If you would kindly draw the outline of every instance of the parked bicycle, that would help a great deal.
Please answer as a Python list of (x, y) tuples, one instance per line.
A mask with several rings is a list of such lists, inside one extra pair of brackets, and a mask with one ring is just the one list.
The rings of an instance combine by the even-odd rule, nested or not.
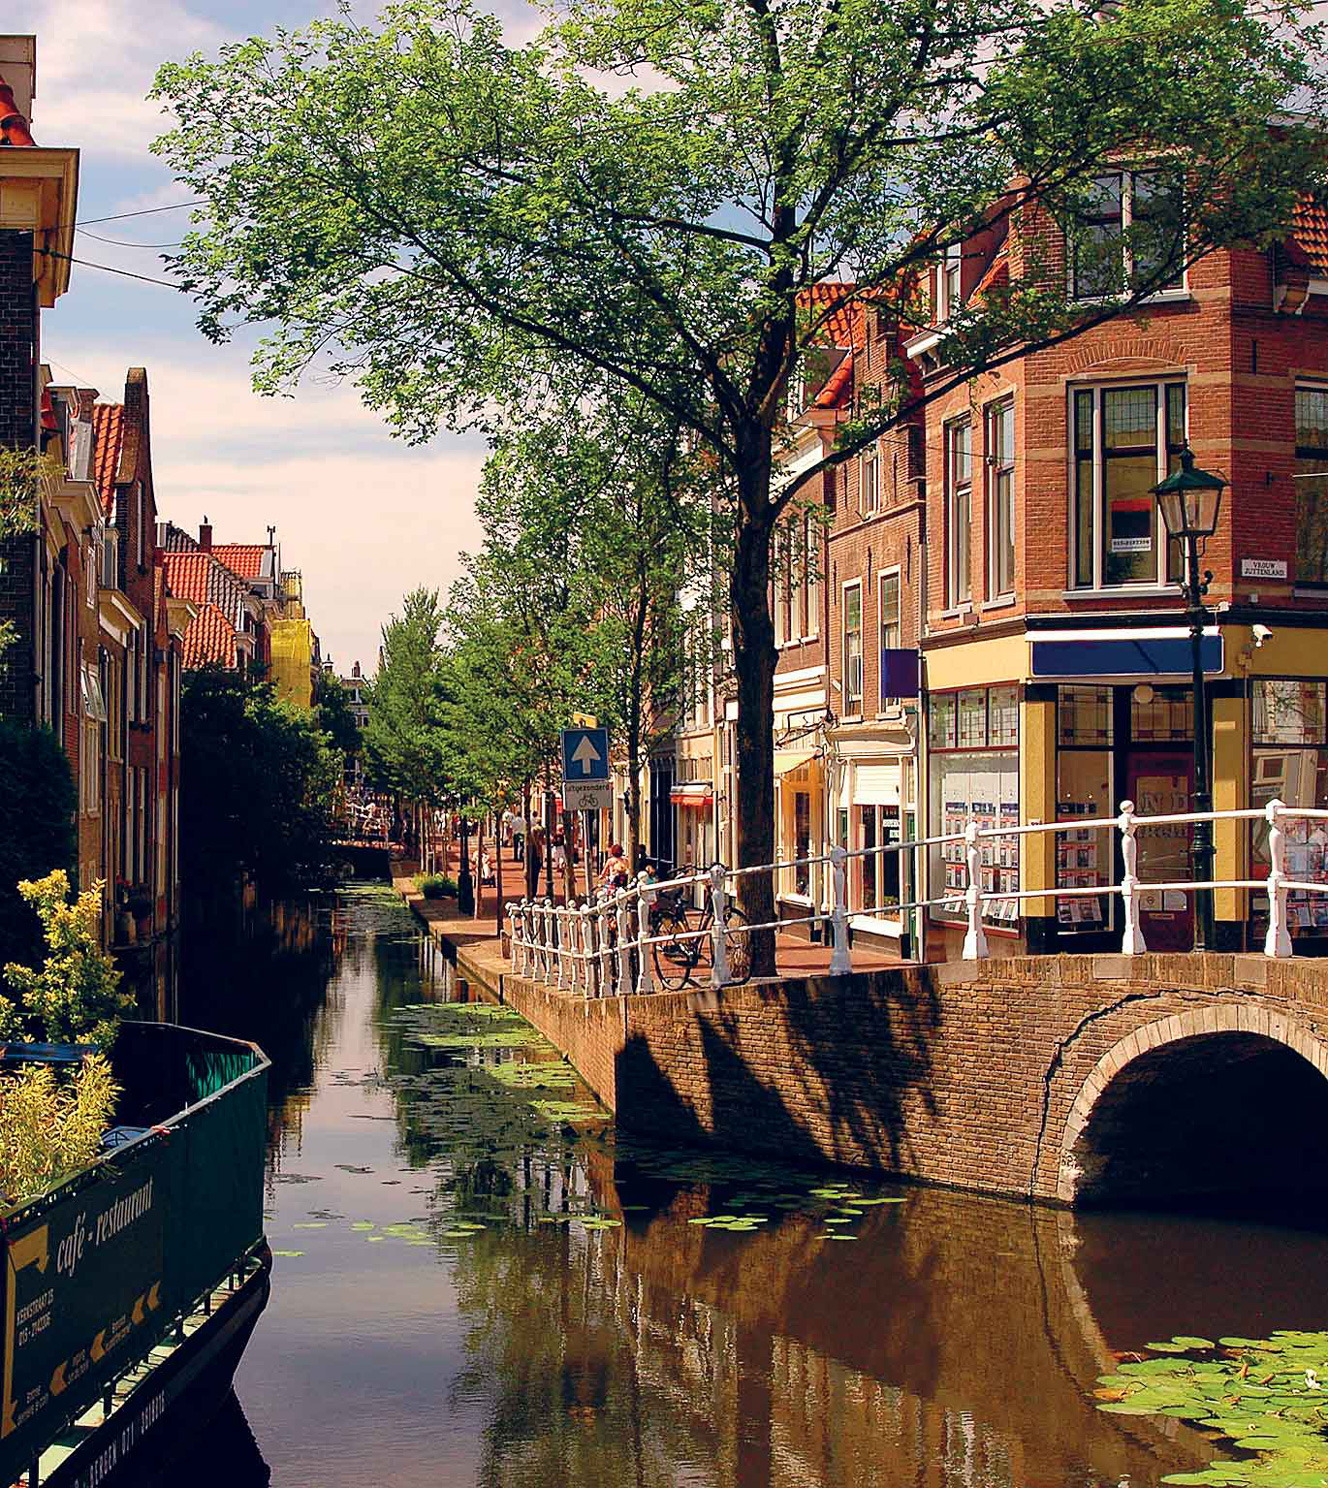
[[(713, 966), (713, 909), (710, 894), (706, 893), (704, 910), (687, 905), (688, 888), (659, 892), (651, 912), (650, 923), (652, 937), (662, 937), (653, 944), (653, 960), (658, 983), (668, 990), (680, 990), (690, 984), (709, 983)], [(751, 936), (744, 930), (748, 920), (731, 899), (726, 908), (725, 946), (730, 984), (744, 984), (751, 976)]]

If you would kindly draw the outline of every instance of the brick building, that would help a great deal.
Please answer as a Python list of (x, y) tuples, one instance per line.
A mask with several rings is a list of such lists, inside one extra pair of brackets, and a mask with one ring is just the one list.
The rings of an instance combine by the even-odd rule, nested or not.
[[(988, 826), (1107, 815), (1131, 798), (1141, 813), (1192, 810), (1194, 722), (1188, 633), (1176, 584), (1177, 545), (1169, 541), (1150, 488), (1173, 469), (1187, 443), (1200, 465), (1229, 479), (1218, 529), (1205, 554), (1214, 622), (1204, 641), (1216, 809), (1256, 807), (1277, 795), (1292, 805), (1322, 806), (1328, 797), (1324, 694), (1328, 675), (1328, 563), (1323, 496), (1328, 465), (1328, 218), (1305, 205), (1288, 240), (1271, 249), (1215, 250), (1148, 302), (1145, 313), (1113, 320), (1060, 347), (1031, 353), (940, 398), (926, 408), (926, 562), (919, 574), (926, 732), (923, 748), (928, 832), (954, 831), (971, 812)], [(994, 896), (987, 917), (992, 951), (1110, 946), (1119, 935), (1118, 906), (1109, 895), (1002, 901), (1001, 891), (1091, 887), (1110, 879), (1116, 847), (1110, 830), (1087, 829), (1058, 837), (1013, 838), (984, 847), (983, 888)], [(947, 307), (1023, 271), (1034, 230), (1051, 266), (1088, 300), (1099, 287), (1079, 274), (1049, 225), (1015, 218), (1007, 231), (990, 229), (931, 271), (933, 322), (905, 343), (925, 387), (944, 378)], [(1165, 889), (1144, 894), (1141, 923), (1151, 949), (1189, 948), (1193, 931), (1191, 896)], [(1140, 877), (1160, 884), (1190, 876), (1189, 838), (1185, 828), (1140, 833)], [(1263, 877), (1262, 837), (1235, 823), (1218, 823), (1216, 878)], [(1217, 892), (1218, 944), (1239, 947), (1259, 923), (1262, 895), (1233, 888)], [(1103, 198), (1124, 223), (1141, 183), (1125, 173), (1103, 177)], [(934, 851), (928, 867), (934, 896), (963, 881), (955, 848)], [(937, 948), (955, 949), (959, 905), (931, 911)], [(1295, 875), (1324, 873), (1323, 849), (1309, 840), (1291, 847)], [(1318, 911), (1302, 901), (1291, 912), (1294, 934), (1322, 935)]]

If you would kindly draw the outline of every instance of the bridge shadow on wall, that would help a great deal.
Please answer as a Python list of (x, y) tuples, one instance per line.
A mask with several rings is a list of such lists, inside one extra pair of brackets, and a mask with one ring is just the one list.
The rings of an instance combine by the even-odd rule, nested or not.
[(1124, 1066), (1101, 1094), (1072, 1151), (1079, 1172), (1077, 1200), (1080, 1204), (1182, 1209), (1288, 1218), (1322, 1224), (1328, 1217), (1328, 1081), (1302, 1056), (1280, 1042), (1253, 1033), (1223, 1032), (1181, 1039), (1150, 1050)]
[(940, 1027), (940, 1001), (924, 979), (889, 972), (860, 974), (846, 979), (808, 978), (734, 990), (714, 1000), (699, 996), (691, 1025), (680, 1018), (664, 1039), (640, 1032), (629, 1037), (617, 1061), (617, 1118), (626, 1125), (697, 1145), (717, 1141), (749, 1151), (767, 1152), (790, 1162), (835, 1162), (896, 1173), (913, 1167), (909, 1129), (935, 1115), (931, 1052)]

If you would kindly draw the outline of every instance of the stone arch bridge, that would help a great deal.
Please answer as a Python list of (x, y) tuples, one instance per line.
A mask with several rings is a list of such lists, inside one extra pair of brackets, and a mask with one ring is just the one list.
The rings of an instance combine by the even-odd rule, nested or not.
[(1328, 1193), (1328, 961), (1271, 961), (1256, 955), (1021, 956), (776, 982), (710, 992), (585, 999), (503, 973), (496, 989), (556, 1042), (624, 1125), (668, 1139), (722, 1144), (797, 1160), (829, 1161), (961, 1187), (1066, 1204)]

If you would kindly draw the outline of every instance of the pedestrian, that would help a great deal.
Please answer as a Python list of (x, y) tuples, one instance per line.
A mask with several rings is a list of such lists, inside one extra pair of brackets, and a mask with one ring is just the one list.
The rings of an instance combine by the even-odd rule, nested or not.
[(618, 891), (625, 887), (629, 878), (628, 862), (624, 850), (620, 844), (614, 843), (610, 847), (598, 881), (600, 887)]
[(511, 826), (513, 854), (514, 861), (521, 861), (524, 855), (527, 832), (527, 824), (524, 816), (518, 814), (514, 816)]
[(526, 866), (527, 894), (530, 899), (538, 898), (539, 890), (539, 879), (544, 860), (545, 834), (542, 828), (534, 826), (526, 836), (525, 862)]

